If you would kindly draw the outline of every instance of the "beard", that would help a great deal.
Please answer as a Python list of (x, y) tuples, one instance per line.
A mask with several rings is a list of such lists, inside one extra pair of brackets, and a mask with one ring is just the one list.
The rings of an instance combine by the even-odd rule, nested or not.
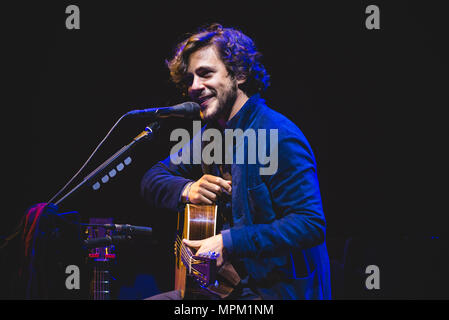
[(206, 121), (215, 121), (222, 120), (227, 121), (237, 98), (237, 90), (238, 88), (236, 80), (231, 80), (230, 85), (227, 89), (222, 91), (217, 94), (217, 90), (215, 93), (215, 97), (214, 106), (208, 106), (203, 114), (203, 119)]

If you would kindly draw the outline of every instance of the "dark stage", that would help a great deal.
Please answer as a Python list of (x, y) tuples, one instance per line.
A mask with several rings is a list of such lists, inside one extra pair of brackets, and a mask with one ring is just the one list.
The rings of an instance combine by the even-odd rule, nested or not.
[[(7, 6), (3, 11), (6, 17), (3, 68), (7, 73), (3, 114), (3, 201), (7, 204), (2, 216), (0, 236), (4, 239), (11, 234), (29, 206), (48, 201), (78, 170), (115, 122), (125, 113), (133, 109), (170, 106), (185, 101), (170, 80), (165, 61), (185, 34), (212, 22), (240, 29), (255, 40), (271, 79), (271, 85), (263, 96), (271, 107), (291, 119), (302, 131), (310, 143), (317, 161), (319, 182), (327, 224), (327, 242), (331, 263), (332, 293), (334, 299), (447, 299), (449, 279), (448, 157), (447, 152), (448, 86), (447, 13), (439, 2), (379, 1), (311, 1), (298, 3), (220, 2), (124, 2), (60, 1), (56, 3), (38, 3)], [(140, 195), (140, 182), (144, 173), (158, 161), (167, 157), (172, 146), (169, 133), (176, 128), (192, 129), (191, 120), (165, 118), (155, 139), (138, 145), (131, 151), (132, 163), (98, 190), (82, 188), (60, 203), (59, 212), (77, 211), (82, 223), (93, 217), (112, 217), (115, 223), (153, 227), (153, 236), (116, 246), (116, 261), (113, 268), (112, 298), (117, 299), (141, 299), (173, 288), (173, 242), (176, 229), (176, 214), (149, 208)], [(145, 119), (124, 119), (115, 129), (71, 187), (141, 132), (148, 123)], [(5, 249), (1, 259), (1, 299), (21, 299), (11, 292), (10, 274), (15, 271), (13, 262), (19, 253)], [(80, 10), (80, 29), (66, 29), (66, 6), (76, 4)], [(380, 9), (380, 29), (367, 29), (365, 8), (373, 3)], [(380, 288), (368, 289), (365, 282), (369, 274), (365, 268), (376, 265), (380, 273)]]

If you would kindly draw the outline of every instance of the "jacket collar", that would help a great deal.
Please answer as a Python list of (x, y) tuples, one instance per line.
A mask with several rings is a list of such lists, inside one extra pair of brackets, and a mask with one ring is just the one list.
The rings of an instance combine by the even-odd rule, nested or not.
[(239, 111), (235, 114), (233, 118), (226, 122), (226, 128), (229, 129), (242, 128), (252, 122), (256, 115), (259, 106), (265, 103), (264, 99), (262, 99), (259, 93), (257, 93), (249, 98)]

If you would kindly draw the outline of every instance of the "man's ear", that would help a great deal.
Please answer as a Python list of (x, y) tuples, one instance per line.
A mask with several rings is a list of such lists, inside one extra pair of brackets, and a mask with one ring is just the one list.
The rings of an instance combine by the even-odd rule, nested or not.
[(236, 77), (237, 81), (237, 84), (240, 85), (245, 83), (247, 79), (246, 75), (242, 74), (241, 74)]

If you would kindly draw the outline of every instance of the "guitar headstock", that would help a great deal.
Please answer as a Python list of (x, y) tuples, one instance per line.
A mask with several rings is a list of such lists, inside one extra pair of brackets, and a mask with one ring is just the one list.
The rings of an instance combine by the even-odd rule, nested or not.
[[(115, 245), (109, 245), (109, 246), (93, 248), (89, 250), (89, 254), (88, 256), (96, 261), (108, 261), (116, 258), (115, 251)], [(101, 238), (107, 236), (112, 236), (112, 231), (98, 226), (88, 226), (85, 232), (88, 239), (92, 239)], [(89, 224), (95, 225), (108, 224), (112, 224), (112, 218), (89, 218)]]

